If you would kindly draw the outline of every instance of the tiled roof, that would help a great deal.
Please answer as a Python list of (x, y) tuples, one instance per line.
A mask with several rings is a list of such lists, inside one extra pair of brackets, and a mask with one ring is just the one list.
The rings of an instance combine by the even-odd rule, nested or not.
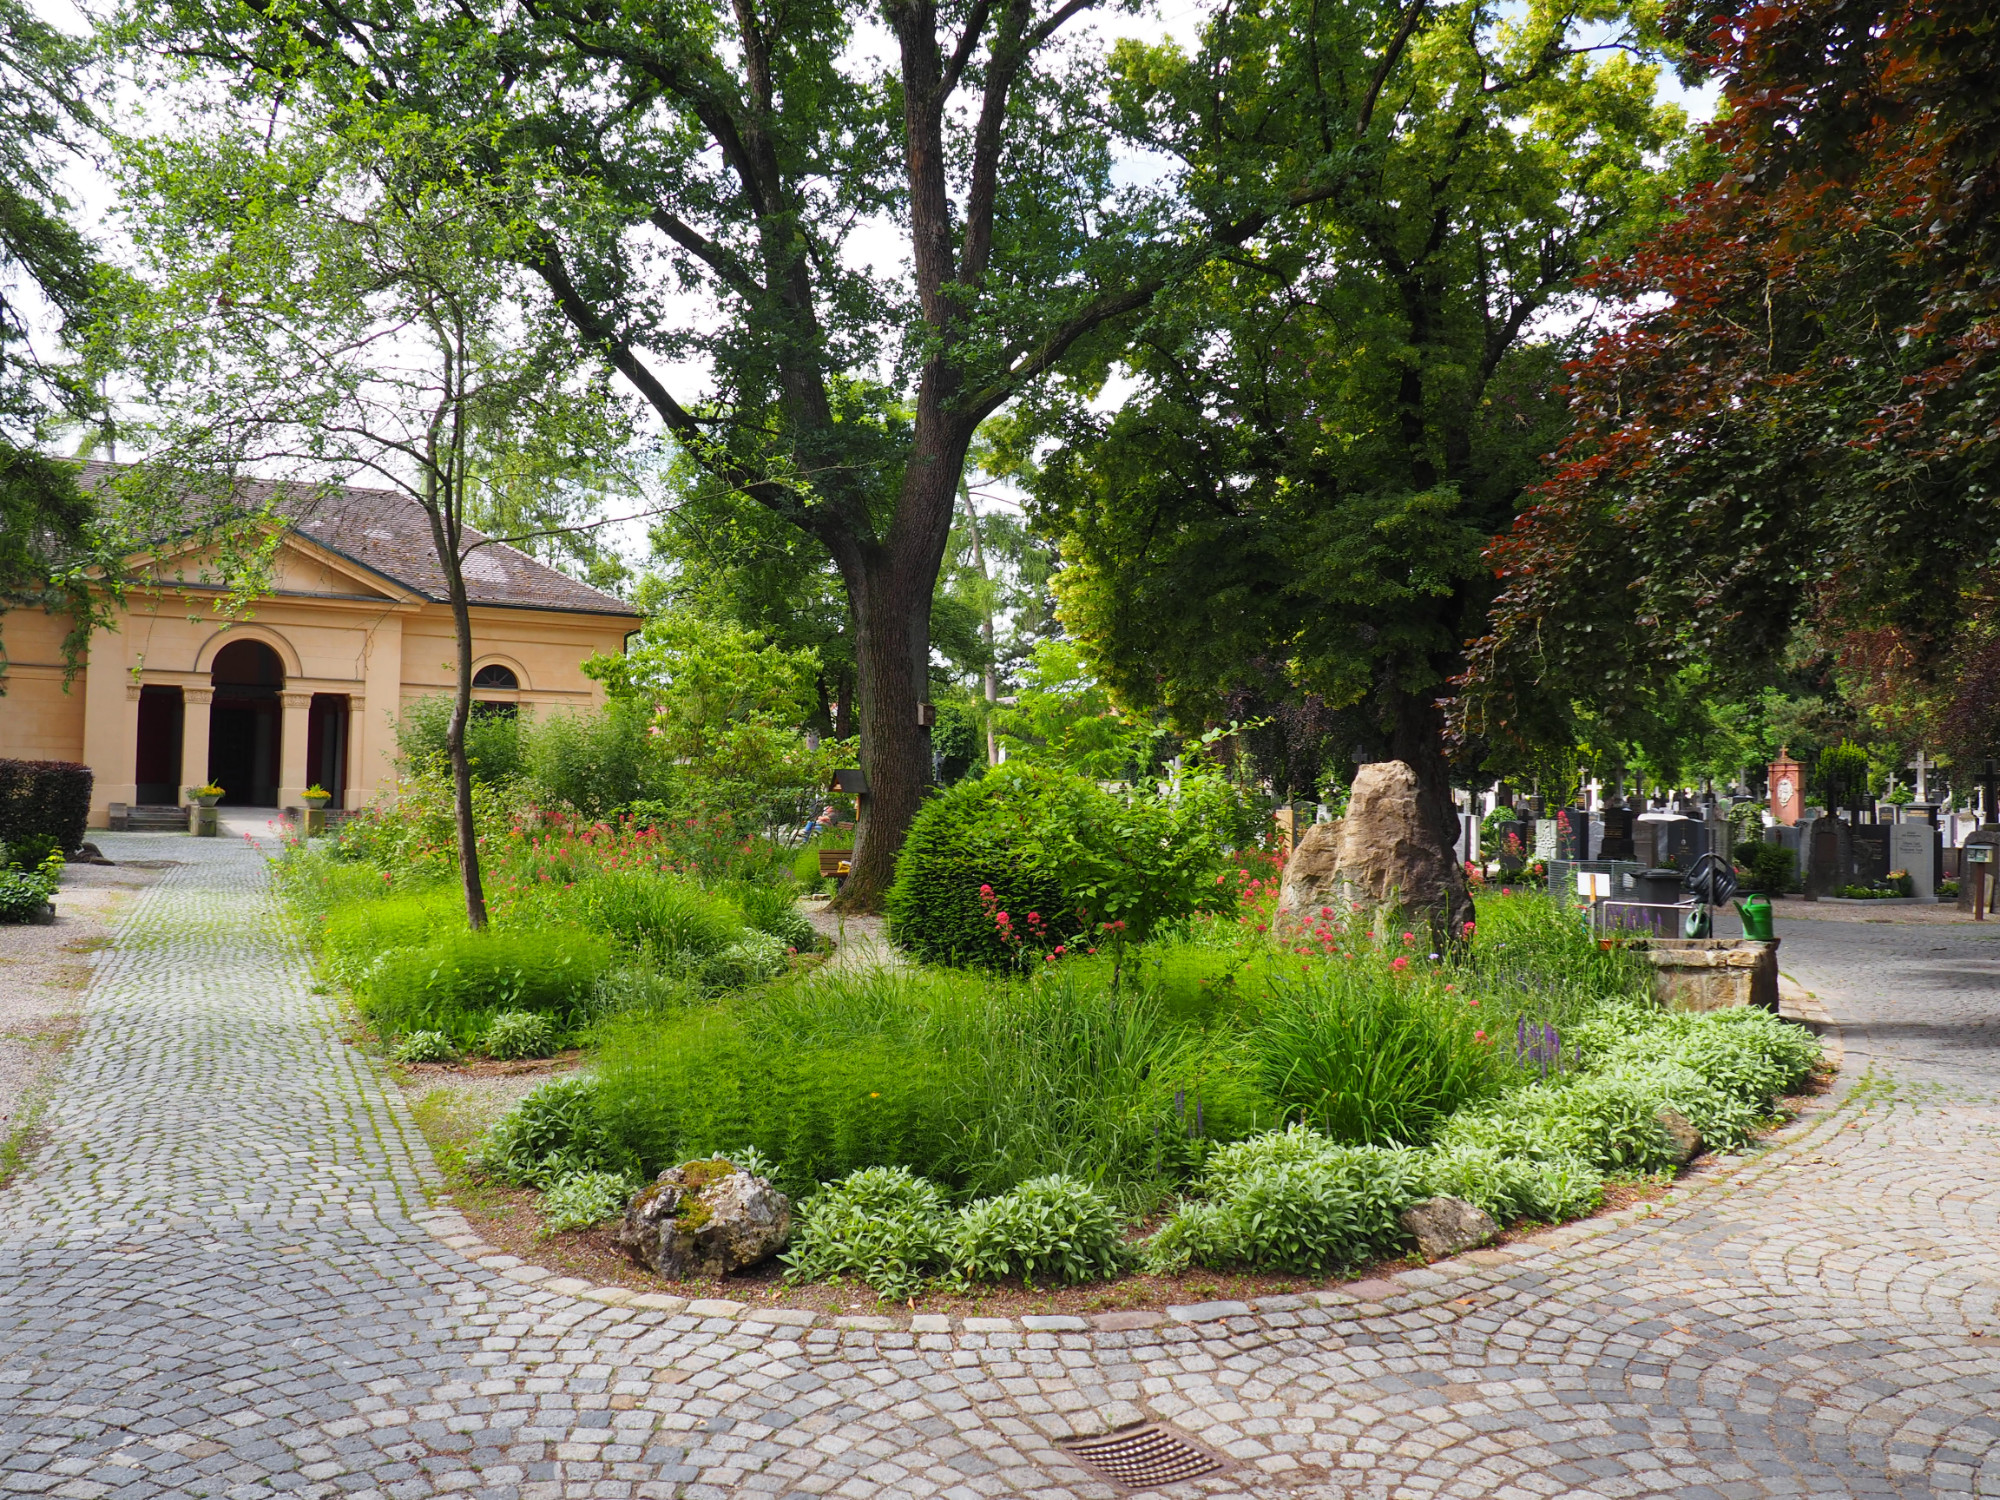
[[(433, 542), (428, 515), (416, 501), (396, 491), (348, 486), (307, 487), (241, 480), (238, 487), (247, 505), (260, 507), (275, 496), (275, 508), (298, 533), (318, 545), (436, 602), (448, 601), (448, 585)], [(466, 553), (462, 566), (468, 599), (473, 604), (638, 617), (639, 611), (620, 599), (557, 571), (504, 543), (490, 542)], [(128, 466), (89, 461), (81, 466), (80, 485), (90, 489)], [(464, 533), (468, 546), (486, 539), (468, 527)]]

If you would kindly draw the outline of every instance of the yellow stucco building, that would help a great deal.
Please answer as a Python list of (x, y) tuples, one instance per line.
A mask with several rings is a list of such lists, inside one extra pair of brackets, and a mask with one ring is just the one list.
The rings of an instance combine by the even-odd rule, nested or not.
[[(398, 492), (347, 487), (278, 500), (286, 522), (272, 569), (273, 589), (239, 619), (216, 614), (220, 588), (201, 581), (200, 557), (165, 557), (145, 573), (152, 585), (131, 588), (111, 627), (92, 636), (86, 669), (65, 686), (60, 644), (69, 621), (33, 609), (5, 614), (6, 695), (0, 698), (0, 757), (85, 762), (95, 773), (90, 826), (107, 827), (114, 808), (183, 806), (186, 787), (211, 780), (226, 788), (225, 805), (294, 809), (309, 784), (326, 787), (336, 808), (364, 806), (392, 777), (395, 720), (409, 700), (451, 690), (456, 656), (445, 582), (422, 507)], [(634, 608), (500, 543), (470, 549), (464, 564), (475, 647), (475, 698), (536, 713), (594, 707), (602, 690), (579, 669), (590, 655), (619, 652), (641, 622)], [(80, 482), (99, 484), (111, 466), (90, 463)]]

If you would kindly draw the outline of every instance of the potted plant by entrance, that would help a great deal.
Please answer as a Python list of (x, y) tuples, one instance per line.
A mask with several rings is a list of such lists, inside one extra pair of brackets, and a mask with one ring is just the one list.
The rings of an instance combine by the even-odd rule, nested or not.
[(301, 795), (306, 808), (304, 823), (304, 831), (307, 836), (325, 832), (325, 809), (331, 797), (330, 792), (315, 783), (306, 788)]
[(216, 836), (218, 831), (218, 817), (214, 810), (225, 789), (218, 785), (209, 784), (187, 788), (187, 795), (195, 807), (192, 815), (193, 831), (197, 836)]

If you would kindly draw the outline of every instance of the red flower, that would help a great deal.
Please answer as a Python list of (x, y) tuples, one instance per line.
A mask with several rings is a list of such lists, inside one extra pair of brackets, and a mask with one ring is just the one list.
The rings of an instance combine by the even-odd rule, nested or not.
[(1400, 971), (1407, 968), (1409, 960), (1405, 957), (1399, 956), (1392, 961), (1392, 969)]
[(1483, 1044), (1488, 1042), (1487, 1034), (1482, 1030), (1475, 1030), (1474, 1035), (1475, 1040)]

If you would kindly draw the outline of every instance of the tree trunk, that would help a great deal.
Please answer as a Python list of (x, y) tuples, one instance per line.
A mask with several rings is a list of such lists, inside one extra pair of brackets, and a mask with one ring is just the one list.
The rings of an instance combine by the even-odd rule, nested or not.
[(1439, 951), (1463, 941), (1467, 923), (1474, 921), (1474, 908), (1464, 870), (1450, 853), (1455, 848), (1459, 832), (1457, 812), (1452, 799), (1448, 767), (1443, 752), (1443, 715), (1433, 697), (1413, 695), (1385, 686), (1389, 758), (1409, 764), (1419, 787), (1419, 810), (1427, 830), (1447, 854), (1448, 878), (1432, 917), (1432, 942)]
[(897, 508), (897, 520), (885, 545), (853, 550), (840, 560), (854, 620), (860, 761), (870, 789), (858, 816), (853, 864), (834, 905), (851, 912), (876, 912), (894, 878), (895, 862), (911, 822), (927, 794), (932, 775), (929, 730), (919, 723), (918, 706), (928, 699), (931, 600), (948, 543), (959, 481), (972, 427), (929, 410), (929, 400), (920, 397), (917, 434)]
[(865, 571), (859, 587), (849, 581), (849, 594), (854, 617), (860, 762), (868, 780), (868, 792), (860, 801), (852, 866), (834, 905), (852, 912), (875, 912), (894, 877), (896, 859), (909, 826), (925, 796), (930, 780), (929, 736), (917, 719), (928, 652), (931, 575), (916, 568), (897, 568), (885, 560)]

